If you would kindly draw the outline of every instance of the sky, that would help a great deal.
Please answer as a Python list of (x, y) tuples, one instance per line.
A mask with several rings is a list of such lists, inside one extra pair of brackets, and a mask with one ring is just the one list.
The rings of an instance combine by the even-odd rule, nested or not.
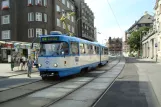
[[(106, 39), (107, 39), (110, 37), (114, 38), (120, 37), (124, 39), (125, 31), (137, 20), (138, 20), (144, 15), (145, 11), (148, 11), (149, 14), (153, 15), (154, 11), (155, 0), (108, 0), (85, 0), (85, 1), (89, 7), (90, 7), (94, 14), (95, 18), (94, 25), (97, 29), (97, 32), (99, 32), (102, 34), (97, 34), (97, 38), (98, 42), (103, 43), (105, 43)], [(108, 1), (109, 1), (110, 4), (115, 15), (117, 19), (117, 22), (108, 4)], [(117, 23), (118, 20), (119, 26)]]

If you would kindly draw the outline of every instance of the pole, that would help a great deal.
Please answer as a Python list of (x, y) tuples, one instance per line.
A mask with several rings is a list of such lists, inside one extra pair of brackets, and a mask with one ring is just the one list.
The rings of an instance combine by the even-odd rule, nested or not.
[(157, 59), (158, 55), (157, 54), (157, 46), (156, 49), (156, 62), (157, 64)]
[(141, 33), (140, 36), (140, 53), (139, 51), (140, 55), (139, 55), (141, 58)]

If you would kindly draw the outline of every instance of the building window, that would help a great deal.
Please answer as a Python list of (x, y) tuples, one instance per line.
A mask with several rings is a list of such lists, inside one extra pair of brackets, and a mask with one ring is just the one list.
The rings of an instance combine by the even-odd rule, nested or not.
[(34, 0), (28, 0), (28, 6), (30, 6), (34, 5)]
[(75, 33), (74, 28), (73, 26), (72, 28), (72, 32)]
[(44, 34), (47, 35), (47, 31), (48, 30), (44, 29)]
[(36, 28), (36, 37), (40, 37), (38, 36), (42, 35), (42, 29), (38, 28)]
[(70, 26), (68, 23), (68, 30), (71, 31)]
[(10, 5), (9, 7), (9, 0), (6, 0), (2, 1), (2, 10), (4, 10), (9, 9)]
[(67, 15), (67, 17), (70, 21), (70, 16), (68, 12)]
[(47, 0), (44, 0), (44, 6), (47, 6)]
[(70, 8), (70, 4), (68, 0), (67, 3), (67, 7)]
[(65, 6), (66, 4), (66, 2), (65, 4), (66, 0), (62, 0), (62, 2)]
[(44, 14), (44, 22), (47, 22), (47, 14)]
[(36, 21), (42, 21), (42, 13), (36, 12)]
[(35, 29), (31, 28), (29, 29), (28, 30), (28, 38), (30, 38), (34, 37), (34, 30)]
[(60, 6), (58, 4), (56, 7), (56, 11), (59, 12), (60, 12)]
[(71, 5), (71, 10), (74, 11), (74, 7), (75, 6)]
[(35, 0), (35, 4), (39, 6), (42, 6), (42, 0)]
[(74, 21), (74, 16), (71, 16), (71, 19), (73, 23)]
[(2, 22), (0, 23), (5, 24), (9, 24), (10, 22), (10, 15), (6, 15), (1, 17), (2, 19), (1, 18)]
[(2, 31), (2, 40), (12, 39), (10, 37), (10, 30), (4, 30), (6, 31)]
[(28, 21), (34, 21), (34, 13), (32, 12), (30, 13), (28, 13)]
[(60, 19), (57, 18), (57, 26), (61, 27), (61, 24)]
[(65, 24), (63, 22), (63, 29), (65, 29)]

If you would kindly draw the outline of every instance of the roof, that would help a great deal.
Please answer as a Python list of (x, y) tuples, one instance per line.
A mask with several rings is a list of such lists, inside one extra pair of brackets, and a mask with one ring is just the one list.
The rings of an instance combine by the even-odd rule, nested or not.
[(143, 16), (138, 20), (138, 22), (136, 23), (140, 24), (145, 23), (143, 24), (148, 23), (153, 23), (153, 21), (154, 17), (148, 14), (147, 14)]
[(147, 15), (144, 15), (130, 27), (127, 31), (128, 32), (129, 31), (138, 24), (148, 24), (148, 23), (152, 24), (154, 19), (154, 17), (149, 14), (145, 14)]

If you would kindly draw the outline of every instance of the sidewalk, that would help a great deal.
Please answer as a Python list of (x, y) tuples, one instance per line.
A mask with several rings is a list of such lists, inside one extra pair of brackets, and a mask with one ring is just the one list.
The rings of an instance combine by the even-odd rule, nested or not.
[(112, 86), (110, 88), (103, 96), (94, 107), (160, 107), (159, 101), (160, 103), (161, 99), (161, 86), (159, 85), (161, 82), (161, 67), (160, 65), (155, 63), (156, 62), (148, 61), (140, 61), (140, 59), (132, 58), (126, 58), (126, 64), (123, 70)]
[[(22, 74), (27, 73), (27, 70), (21, 71), (19, 66), (19, 70), (18, 67), (14, 67), (12, 72), (11, 69), (11, 65), (9, 64), (0, 64), (0, 78), (6, 77), (9, 76)], [(33, 71), (38, 71), (37, 68), (33, 68)]]
[(136, 63), (136, 65), (138, 68), (139, 69), (138, 72), (140, 75), (140, 77), (144, 75), (147, 79), (148, 77), (148, 81), (149, 81), (151, 86), (152, 86), (154, 93), (155, 91), (155, 95), (156, 95), (158, 100), (161, 106), (161, 84), (160, 86), (161, 80), (161, 63), (159, 62), (160, 63), (155, 63), (155, 61), (151, 59), (140, 59), (137, 61), (140, 61)]
[[(150, 61), (156, 62), (156, 61), (155, 57), (154, 59), (147, 58), (143, 58), (139, 60)], [(161, 59), (157, 59), (157, 63), (160, 63), (161, 65)]]

